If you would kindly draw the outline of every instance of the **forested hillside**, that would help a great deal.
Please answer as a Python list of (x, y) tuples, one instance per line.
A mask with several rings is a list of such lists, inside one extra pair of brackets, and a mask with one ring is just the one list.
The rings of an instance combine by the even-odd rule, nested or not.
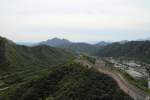
[(92, 45), (85, 43), (71, 43), (73, 44), (63, 45), (59, 46), (59, 48), (64, 48), (70, 50), (75, 53), (77, 54), (86, 53), (90, 55), (93, 55), (98, 52), (98, 48), (100, 48), (94, 45)]
[(49, 74), (43, 75), (39, 78), (35, 80), (31, 81), (15, 86), (6, 93), (3, 97), (6, 100), (132, 100), (131, 98), (122, 92), (113, 79), (105, 75), (100, 73), (93, 69), (89, 69), (78, 64), (72, 63), (73, 64), (69, 64), (62, 66), (53, 67), (49, 70)]
[(130, 41), (132, 42), (128, 42), (123, 44), (117, 43), (113, 43), (109, 45), (102, 47), (100, 49), (97, 55), (99, 56), (106, 57), (127, 57), (139, 60), (142, 60), (146, 62), (150, 63), (150, 41)]
[(43, 44), (49, 46), (58, 47), (59, 48), (63, 48), (67, 49), (71, 51), (75, 54), (87, 53), (88, 54), (92, 55), (96, 53), (97, 53), (99, 46), (100, 45), (93, 45), (86, 43), (80, 43), (70, 42), (69, 40), (63, 39), (55, 38), (50, 40), (48, 40), (40, 43), (38, 44)]
[[(118, 87), (116, 82), (111, 78), (93, 69), (88, 69), (88, 68), (75, 63), (74, 64), (73, 58), (74, 60), (74, 55), (65, 49), (49, 47), (49, 46), (42, 45), (31, 47), (29, 47), (18, 45), (4, 38), (0, 38), (0, 100), (133, 100), (128, 96)], [(87, 59), (91, 61), (88, 57)]]
[(73, 55), (68, 51), (63, 49), (59, 49), (51, 47), (45, 45), (41, 45), (32, 47), (28, 47), (19, 45), (17, 45), (14, 43), (4, 38), (0, 38), (0, 52), (1, 50), (0, 59), (0, 67), (1, 71), (5, 72), (7, 71), (8, 73), (11, 69), (11, 71), (20, 70), (24, 68), (39, 67), (49, 67), (49, 66), (63, 63), (73, 58)]
[(50, 67), (60, 65), (65, 64), (71, 61), (74, 57), (70, 52), (63, 49), (58, 49), (51, 47), (43, 45), (33, 47), (29, 47), (18, 45), (17, 45), (11, 41), (8, 40), (4, 38), (0, 38), (0, 90), (2, 89), (8, 88), (12, 85), (19, 83), (24, 82), (37, 77), (42, 73), (47, 73), (47, 71)]

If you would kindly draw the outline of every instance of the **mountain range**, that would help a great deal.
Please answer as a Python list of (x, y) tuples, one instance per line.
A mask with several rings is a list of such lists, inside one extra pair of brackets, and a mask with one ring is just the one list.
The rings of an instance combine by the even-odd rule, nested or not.
[(41, 42), (38, 44), (42, 44), (54, 47), (63, 48), (68, 49), (77, 54), (84, 53), (90, 54), (91, 55), (95, 54), (100, 46), (105, 46), (111, 43), (105, 42), (103, 41), (93, 45), (88, 43), (82, 42), (72, 42), (68, 40), (64, 39), (54, 38), (52, 39), (50, 39), (46, 41)]
[(90, 55), (98, 56), (109, 57), (127, 57), (135, 59), (144, 61), (150, 63), (150, 41), (144, 40), (143, 42), (142, 40), (130, 41), (125, 40), (117, 42), (107, 42), (103, 41), (96, 44), (91, 45), (93, 44), (83, 43), (77, 43), (71, 42), (65, 39), (53, 38), (55, 39), (48, 40), (44, 42), (41, 42), (41, 44), (46, 44), (44, 45), (52, 46), (60, 48), (64, 48), (72, 51), (72, 52), (77, 54), (86, 53)]
[(149, 38), (140, 40), (132, 41), (124, 40), (116, 42), (108, 42), (102, 41), (96, 44), (91, 45), (93, 44), (83, 43), (78, 43), (72, 42), (68, 40), (64, 39), (54, 38), (55, 39), (50, 39), (46, 41), (38, 43), (41, 44), (43, 44), (49, 46), (60, 48), (66, 49), (71, 51), (72, 52), (76, 54), (86, 53), (90, 55), (99, 56), (119, 57), (127, 57), (135, 59), (137, 59), (145, 61), (149, 63), (150, 62), (149, 58), (150, 60), (150, 41), (147, 39)]
[[(54, 38), (50, 39), (49, 39), (40, 43), (41, 44), (45, 44), (51, 46), (58, 47), (63, 45), (67, 45), (75, 43), (81, 43), (88, 44), (90, 43), (82, 42), (73, 42), (66, 39)], [(105, 46), (111, 43), (112, 42), (108, 42), (103, 41), (99, 42), (92, 45)]]
[[(15, 43), (5, 38), (0, 37), (0, 100), (109, 100), (121, 100), (128, 97), (128, 100), (134, 100), (127, 95), (118, 87), (116, 82), (111, 78), (106, 75), (102, 74), (97, 71), (93, 69), (88, 69), (88, 68), (74, 62), (74, 55), (69, 50), (61, 48), (57, 48), (45, 45), (40, 44), (36, 46), (30, 47), (15, 44)], [(90, 49), (91, 45), (86, 44), (82, 43), (76, 43), (74, 48), (75, 50), (78, 46), (85, 48), (84, 45), (87, 46), (86, 49)], [(81, 48), (77, 50), (82, 50)]]
[[(39, 43), (38, 45), (29, 47), (30, 46), (18, 45), (14, 43), (14, 42), (0, 36), (0, 100), (38, 100), (42, 97), (42, 100), (74, 100), (72, 99), (80, 100), (86, 98), (85, 100), (97, 100), (97, 96), (101, 100), (121, 100), (124, 98), (129, 98), (125, 100), (133, 100), (122, 92), (117, 85), (114, 80), (107, 76), (100, 73), (93, 69), (89, 69), (79, 64), (74, 63), (75, 54), (88, 53), (86, 54), (102, 57), (123, 57), (135, 59), (149, 63), (150, 63), (150, 41), (125, 41), (110, 43), (101, 42), (97, 44), (92, 45), (87, 43), (76, 43), (69, 41), (65, 39), (60, 39), (56, 38)], [(115, 89), (118, 91), (114, 93)], [(106, 94), (110, 94), (105, 97)], [(95, 87), (96, 89), (91, 88)]]

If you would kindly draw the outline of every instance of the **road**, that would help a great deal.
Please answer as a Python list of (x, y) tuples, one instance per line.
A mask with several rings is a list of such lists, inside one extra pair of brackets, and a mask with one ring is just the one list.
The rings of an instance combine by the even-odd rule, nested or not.
[[(100, 60), (97, 60), (95, 65), (93, 65), (94, 68), (100, 72), (105, 74), (111, 77), (116, 81), (118, 85), (122, 90), (133, 98), (135, 99), (133, 100), (150, 100), (148, 97), (150, 97), (150, 95), (144, 92), (138, 88), (127, 82), (120, 74), (113, 71), (109, 68), (105, 67), (105, 62), (103, 62), (103, 61), (99, 59)], [(82, 59), (81, 61), (77, 61), (81, 63), (82, 62), (83, 62), (84, 66), (86, 62), (88, 66), (89, 65), (85, 60), (85, 63)]]

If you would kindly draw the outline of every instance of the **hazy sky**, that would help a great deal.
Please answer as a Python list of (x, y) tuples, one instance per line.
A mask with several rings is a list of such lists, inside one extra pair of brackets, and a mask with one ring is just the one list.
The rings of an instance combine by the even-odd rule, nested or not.
[(48, 39), (50, 38), (57, 37), (69, 39), (73, 41), (102, 41), (100, 40), (116, 41), (128, 39), (129, 40), (150, 37), (150, 0), (0, 0), (0, 35), (8, 38), (14, 41), (19, 42), (25, 41), (30, 42), (35, 42)]

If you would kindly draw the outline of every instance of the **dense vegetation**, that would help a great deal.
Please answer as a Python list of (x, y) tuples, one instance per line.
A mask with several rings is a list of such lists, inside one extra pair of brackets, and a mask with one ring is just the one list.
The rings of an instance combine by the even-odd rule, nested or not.
[(130, 41), (132, 42), (123, 43), (125, 44), (117, 43), (113, 43), (104, 47), (101, 47), (98, 54), (97, 55), (104, 57), (128, 57), (133, 59), (142, 60), (146, 62), (150, 63), (150, 41)]
[(48, 74), (41, 75), (41, 77), (35, 80), (29, 81), (25, 83), (12, 87), (14, 88), (9, 89), (7, 93), (0, 98), (5, 98), (5, 100), (132, 100), (132, 99), (122, 92), (117, 85), (115, 81), (111, 78), (105, 75), (100, 73), (93, 69), (88, 69), (78, 64), (72, 63), (73, 64), (68, 64), (68, 65), (51, 67)]
[[(0, 58), (0, 65), (1, 71), (5, 71), (9, 72), (10, 68), (12, 70), (19, 70), (20, 68), (31, 67), (47, 67), (52, 65), (59, 64), (63, 63), (73, 58), (73, 56), (69, 51), (62, 49), (58, 49), (51, 47), (43, 45), (36, 46), (32, 47), (29, 47), (17, 45), (10, 41), (3, 38), (1, 38), (0, 41), (0, 49), (1, 53)], [(7, 67), (5, 66), (2, 65), (7, 65)]]
[(81, 54), (80, 57), (82, 59), (84, 59), (93, 64), (95, 64), (96, 60), (97, 59), (86, 54)]
[(100, 47), (93, 45), (92, 45), (85, 43), (71, 43), (73, 44), (63, 45), (59, 46), (59, 47), (68, 49), (76, 53), (77, 54), (86, 53), (90, 55), (93, 55), (98, 52), (98, 48)]
[(38, 77), (40, 73), (46, 72), (49, 68), (50, 67), (58, 65), (67, 63), (74, 58), (72, 54), (69, 52), (63, 49), (58, 49), (51, 47), (43, 45), (33, 47), (29, 47), (18, 45), (17, 45), (11, 41), (8, 40), (4, 38), (0, 38), (0, 89), (2, 89), (18, 83), (24, 82), (35, 77)]
[[(32, 47), (29, 47), (18, 45), (4, 38), (0, 38), (0, 100), (130, 100), (131, 98), (122, 92), (117, 85), (115, 81), (111, 78), (103, 74), (101, 74), (93, 69), (89, 69), (78, 64), (74, 63), (68, 64), (68, 63), (72, 62), (74, 57), (72, 53), (71, 53), (65, 49), (55, 48), (43, 45), (36, 46)], [(85, 58), (93, 62), (95, 60), (87, 57)]]
[(132, 59), (142, 60), (150, 63), (149, 57), (150, 59), (150, 41), (125, 41), (113, 43), (101, 42), (95, 45), (93, 45), (85, 43), (74, 43), (64, 39), (53, 38), (55, 39), (45, 41), (40, 43), (43, 44), (50, 46), (56, 47), (69, 49), (70, 50), (77, 54), (86, 53), (90, 55), (110, 57), (128, 57)]

